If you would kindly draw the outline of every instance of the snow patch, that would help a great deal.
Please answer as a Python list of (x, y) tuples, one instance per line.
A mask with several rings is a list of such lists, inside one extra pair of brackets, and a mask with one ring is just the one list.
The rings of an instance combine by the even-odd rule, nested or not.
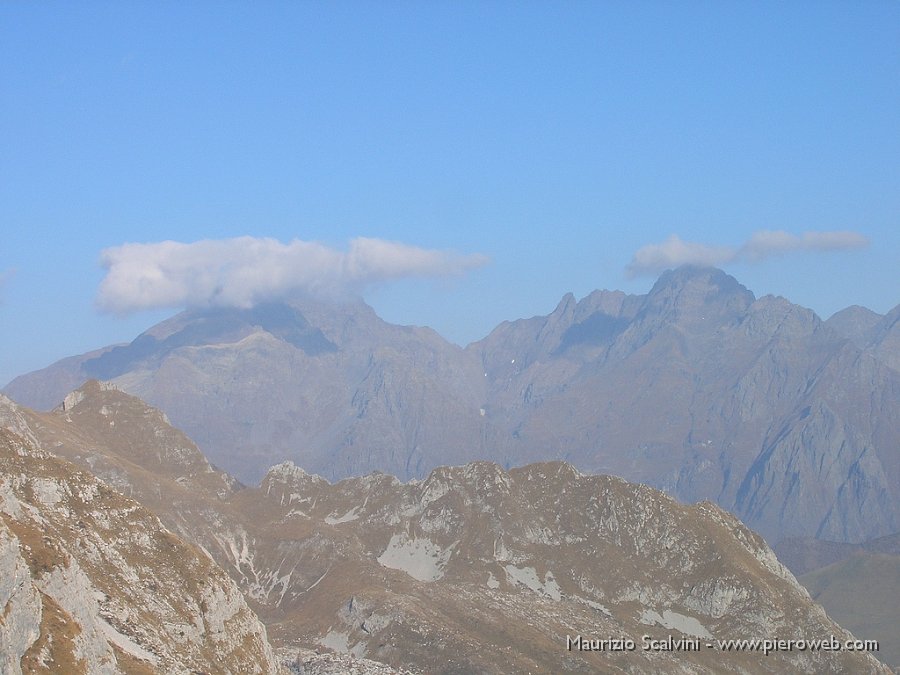
[(557, 601), (561, 600), (562, 595), (561, 590), (556, 581), (551, 571), (549, 571), (545, 574), (543, 583), (540, 579), (534, 567), (529, 567), (519, 568), (513, 565), (505, 565), (505, 569), (508, 579), (514, 583), (523, 585), (536, 593), (545, 595)]
[(690, 635), (707, 639), (712, 638), (712, 636), (703, 624), (696, 619), (670, 610), (664, 610), (662, 615), (652, 610), (643, 610), (639, 618), (639, 622), (649, 625), (657, 624), (662, 626), (667, 629), (676, 630), (686, 635)]
[(403, 571), (415, 579), (425, 582), (436, 581), (444, 576), (444, 568), (452, 552), (453, 547), (443, 550), (429, 539), (425, 538), (417, 538), (407, 539), (406, 535), (394, 534), (391, 539), (386, 549), (377, 559), (382, 566)]
[(351, 647), (349, 634), (332, 630), (323, 638), (319, 640), (319, 644), (340, 653), (349, 654), (357, 658), (364, 658), (367, 650), (367, 645), (365, 641), (358, 642)]
[(332, 516), (325, 517), (325, 522), (330, 525), (334, 525), (354, 521), (359, 518), (358, 512), (360, 507), (352, 507), (348, 512), (341, 516), (336, 518)]
[(321, 645), (338, 652), (343, 653), (350, 653), (349, 642), (349, 634), (331, 630), (328, 634), (319, 641)]
[(158, 665), (158, 657), (151, 652), (145, 649), (133, 641), (127, 636), (119, 632), (105, 620), (101, 618), (98, 623), (100, 628), (108, 642), (118, 647), (124, 652), (141, 660), (149, 662), (155, 666)]

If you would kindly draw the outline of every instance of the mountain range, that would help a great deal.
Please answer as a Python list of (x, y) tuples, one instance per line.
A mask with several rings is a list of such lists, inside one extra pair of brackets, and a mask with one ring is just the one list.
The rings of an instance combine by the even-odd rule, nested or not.
[(660, 488), (684, 502), (712, 500), (776, 543), (785, 538), (808, 537), (854, 543), (900, 531), (900, 346), (899, 307), (883, 316), (855, 306), (822, 321), (811, 311), (774, 296), (758, 297), (720, 269), (688, 267), (666, 272), (645, 296), (598, 290), (578, 301), (569, 293), (549, 315), (502, 323), (485, 338), (461, 349), (427, 328), (388, 325), (361, 301), (326, 302), (308, 297), (246, 309), (191, 309), (153, 327), (127, 345), (107, 347), (14, 379), (4, 390), (11, 398), (37, 409), (49, 409), (89, 377), (108, 381), (160, 408), (203, 449), (211, 461), (249, 485), (260, 480), (269, 466), (288, 460), (332, 481), (382, 470), (405, 480), (424, 477), (437, 466), (489, 459), (506, 469), (537, 461), (562, 460), (585, 472), (612, 474)]
[[(726, 641), (758, 638), (833, 639), (842, 644), (853, 638), (818, 607), (760, 537), (710, 501), (684, 506), (655, 489), (613, 477), (582, 474), (566, 462), (546, 462), (510, 469), (485, 461), (435, 469), (425, 478), (404, 482), (381, 472), (331, 483), (286, 461), (271, 468), (257, 487), (245, 487), (207, 461), (191, 439), (171, 425), (164, 413), (106, 383), (93, 381), (70, 393), (51, 413), (31, 410), (0, 396), (0, 425), (6, 445), (0, 480), (0, 516), (16, 537), (0, 554), (0, 578), (22, 577), (31, 563), (31, 597), (45, 597), (46, 639), (18, 639), (23, 659), (49, 641), (69, 649), (43, 655), (50, 670), (92, 649), (112, 655), (89, 663), (82, 672), (181, 672), (185, 667), (206, 672), (250, 672), (240, 659), (254, 657), (261, 672), (401, 672), (456, 673), (597, 672), (888, 673), (871, 655), (858, 651), (730, 649)], [(193, 662), (163, 639), (179, 641), (167, 601), (177, 587), (197, 656)], [(25, 628), (36, 619), (3, 596), (5, 613)], [(67, 568), (79, 584), (52, 583)], [(9, 633), (7, 620), (0, 624), (0, 640)], [(29, 534), (43, 523), (42, 537)], [(57, 556), (37, 556), (47, 547)], [(19, 628), (12, 636), (35, 635)], [(262, 631), (249, 609), (267, 626)]]

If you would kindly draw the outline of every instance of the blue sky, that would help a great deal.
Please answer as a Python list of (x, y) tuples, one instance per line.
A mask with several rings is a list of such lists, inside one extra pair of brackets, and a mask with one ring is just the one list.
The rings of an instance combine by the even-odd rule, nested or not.
[[(580, 297), (599, 287), (646, 293), (654, 276), (626, 273), (639, 250), (677, 238), (696, 246), (738, 251), (759, 232), (785, 231), (795, 243), (759, 259), (737, 254), (716, 259), (756, 294), (777, 293), (827, 316), (850, 303), (884, 312), (900, 302), (900, 3), (502, 3), (316, 3), (44, 3), (0, 4), (0, 356), (0, 383), (65, 356), (129, 339), (178, 308), (161, 306), (120, 315), (100, 310), (101, 252), (128, 243), (193, 242), (246, 236), (316, 243), (339, 255), (361, 237), (490, 259), (454, 275), (386, 274), (362, 286), (365, 297), (387, 321), (429, 325), (461, 345), (481, 337), (502, 320), (550, 312), (566, 291)], [(826, 251), (802, 233), (843, 232), (853, 244)]]

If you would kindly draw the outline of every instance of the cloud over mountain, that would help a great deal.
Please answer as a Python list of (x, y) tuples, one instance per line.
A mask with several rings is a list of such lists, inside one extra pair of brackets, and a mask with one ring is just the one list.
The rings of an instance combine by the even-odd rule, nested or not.
[(717, 266), (736, 261), (756, 262), (775, 255), (794, 251), (821, 252), (861, 248), (868, 245), (868, 239), (863, 235), (850, 231), (809, 231), (798, 236), (781, 230), (762, 230), (753, 233), (749, 239), (740, 246), (717, 246), (685, 241), (673, 234), (664, 243), (650, 244), (638, 249), (626, 269), (628, 277), (655, 275), (664, 270), (687, 264), (706, 266)]
[(486, 264), (488, 260), (483, 254), (464, 255), (371, 238), (351, 239), (348, 251), (340, 251), (320, 243), (295, 239), (286, 244), (274, 239), (246, 237), (185, 243), (172, 241), (153, 243), (130, 243), (102, 250), (100, 263), (107, 271), (98, 291), (97, 305), (102, 310), (120, 314), (154, 308), (209, 305), (247, 308), (259, 302), (277, 299), (299, 291), (318, 293), (340, 293), (357, 290), (369, 284), (406, 277), (435, 277), (455, 275)]
[(821, 252), (863, 248), (867, 246), (869, 242), (865, 236), (851, 231), (814, 231), (806, 232), (799, 236), (781, 230), (773, 231), (756, 231), (738, 251), (736, 257), (749, 260), (759, 260), (775, 254), (794, 251)]

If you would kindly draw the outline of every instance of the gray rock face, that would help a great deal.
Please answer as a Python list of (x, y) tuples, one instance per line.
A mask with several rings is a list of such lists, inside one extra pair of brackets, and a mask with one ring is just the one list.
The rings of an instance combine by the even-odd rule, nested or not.
[[(488, 459), (507, 467), (560, 458), (586, 471), (609, 473), (656, 486), (685, 501), (711, 500), (735, 513), (775, 543), (783, 537), (815, 536), (853, 542), (900, 531), (900, 350), (896, 346), (898, 308), (884, 317), (853, 309), (824, 323), (810, 311), (776, 297), (757, 298), (733, 278), (716, 269), (684, 268), (664, 274), (646, 296), (598, 290), (580, 301), (567, 294), (550, 315), (500, 324), (488, 337), (461, 350), (427, 329), (387, 325), (362, 303), (322, 304), (308, 299), (249, 311), (186, 312), (151, 329), (132, 343), (66, 361), (15, 380), (5, 391), (24, 403), (48, 408), (62, 400), (73, 380), (98, 375), (163, 409), (215, 462), (249, 484), (260, 479), (266, 467), (288, 459), (331, 480), (381, 469), (405, 479), (424, 476), (436, 466)], [(852, 328), (857, 315), (865, 327)]]
[(220, 672), (225, 673), (275, 673), (279, 671), (262, 625), (246, 604), (234, 582), (203, 553), (165, 530), (154, 515), (73, 465), (29, 447), (22, 438), (0, 428), (0, 605), (4, 614), (0, 626), (0, 662), (4, 673), (39, 672), (80, 673)]
[(19, 542), (3, 522), (0, 522), (0, 605), (5, 609), (2, 630), (0, 630), (0, 671), (7, 673), (21, 673), (21, 659), (35, 642), (40, 634), (41, 615), (42, 603), (38, 589), (31, 583), (31, 576), (26, 562), (19, 550)]

